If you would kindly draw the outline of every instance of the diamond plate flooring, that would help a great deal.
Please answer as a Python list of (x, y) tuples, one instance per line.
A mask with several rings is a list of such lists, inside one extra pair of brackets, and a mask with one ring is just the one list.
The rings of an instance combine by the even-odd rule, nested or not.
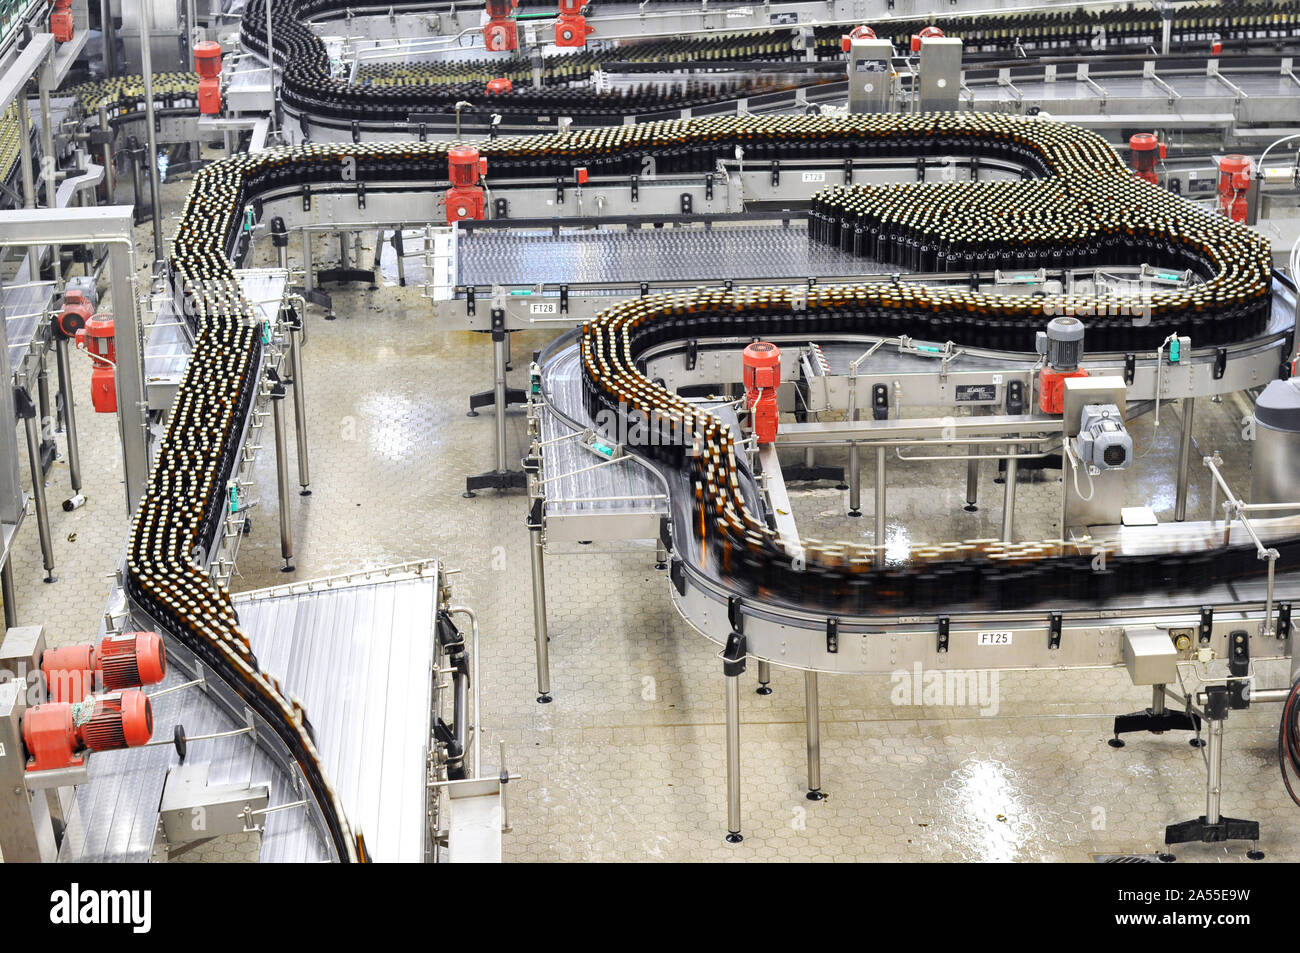
[[(505, 741), (508, 766), (523, 778), (510, 786), (513, 830), (503, 841), (510, 861), (1088, 860), (1093, 853), (1149, 853), (1160, 849), (1164, 825), (1204, 812), (1203, 755), (1180, 734), (1133, 737), (1122, 751), (1107, 747), (1112, 715), (1149, 705), (1149, 691), (1131, 686), (1123, 671), (1003, 672), (996, 683), (996, 715), (971, 707), (900, 704), (891, 678), (821, 677), (823, 803), (806, 801), (802, 676), (773, 668), (771, 697), (757, 696), (753, 663), (742, 687), (743, 844), (725, 845), (724, 685), (715, 647), (684, 625), (668, 599), (666, 574), (654, 570), (652, 550), (548, 557), (553, 705), (537, 705), (524, 500), (519, 494), (460, 498), (465, 476), (494, 463), (492, 413), (466, 418), (467, 395), (491, 385), (490, 345), (483, 335), (431, 332), (431, 315), (417, 289), (336, 290), (336, 322), (313, 308), (305, 352), (313, 494), (292, 497), (296, 573), (280, 574), (273, 454), (268, 446), (257, 466), (260, 501), (233, 586), (242, 590), (433, 555), (453, 566), (455, 599), (480, 611), (484, 759), (495, 766), (498, 741)], [(51, 478), (58, 584), (44, 585), (34, 522), (16, 540), (15, 564), (21, 623), (44, 623), (51, 645), (65, 644), (94, 634), (126, 533), (115, 423), (89, 411), (87, 361), (74, 363), (89, 505), (69, 515), (56, 508), (66, 491), (66, 465), (58, 462)], [(1226, 729), (1224, 811), (1260, 821), (1269, 859), (1300, 859), (1300, 815), (1283, 792), (1274, 758), (1276, 706), (1232, 715)], [(964, 513), (964, 467), (890, 463), (889, 531), (941, 539), (991, 535), (1000, 524), (1001, 490), (985, 464), (977, 513)], [(801, 527), (822, 537), (872, 532), (870, 464), (863, 483), (864, 519), (846, 519), (847, 494), (822, 486), (793, 493)], [(1151, 440), (1149, 419), (1135, 430), (1150, 504), (1167, 517), (1178, 428), (1171, 414)], [(1236, 444), (1240, 408), (1200, 401), (1196, 421), (1197, 453)], [(1053, 513), (1053, 485), (1044, 480), (1019, 486), (1017, 528), (1025, 535), (1046, 535)], [(202, 861), (246, 859), (257, 852), (245, 838), (205, 845), (177, 859)], [(1234, 844), (1178, 848), (1183, 861), (1239, 861), (1246, 847)], [(526, 356), (544, 336), (516, 335), (514, 384), (522, 383)], [(1198, 471), (1191, 484), (1190, 515), (1203, 514), (1208, 484)], [(524, 420), (510, 414), (511, 458), (523, 453)], [(184, 193), (184, 182), (167, 184), (169, 211)], [(337, 250), (321, 241), (315, 259), (327, 267)], [(1229, 480), (1247, 479), (1244, 460), (1230, 465)]]

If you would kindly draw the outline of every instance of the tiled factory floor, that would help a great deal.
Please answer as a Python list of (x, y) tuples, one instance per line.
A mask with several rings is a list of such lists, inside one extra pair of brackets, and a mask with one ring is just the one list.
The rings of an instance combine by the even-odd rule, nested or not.
[[(305, 354), (313, 494), (293, 497), (296, 580), (434, 556), (460, 572), (452, 578), (456, 600), (478, 609), (482, 623), (480, 684), (485, 760), (495, 765), (499, 741), (521, 781), (511, 785), (513, 831), (504, 838), (505, 858), (514, 861), (1089, 860), (1093, 854), (1148, 854), (1160, 849), (1164, 826), (1205, 812), (1203, 754), (1184, 735), (1134, 736), (1122, 751), (1107, 746), (1112, 716), (1150, 704), (1149, 690), (1132, 686), (1123, 670), (1002, 672), (979, 703), (959, 708), (914, 704), (891, 678), (821, 678), (824, 803), (806, 801), (802, 677), (774, 668), (771, 696), (756, 695), (753, 663), (742, 688), (743, 844), (725, 844), (724, 684), (716, 648), (677, 616), (650, 550), (549, 556), (547, 569), (554, 704), (537, 704), (524, 497), (488, 492), (463, 500), (464, 477), (493, 466), (492, 412), (467, 418), (467, 395), (490, 386), (491, 350), (486, 338), (468, 333), (435, 333), (419, 287), (335, 291), (336, 322), (313, 308)], [(68, 515), (56, 505), (67, 493), (66, 465), (56, 463), (50, 486), (58, 582), (44, 585), (34, 522), (23, 529), (14, 553), (20, 622), (43, 624), (54, 646), (94, 635), (127, 530), (115, 422), (89, 410), (87, 361), (74, 364), (88, 505)], [(1276, 706), (1232, 714), (1226, 733), (1224, 812), (1261, 821), (1261, 846), (1271, 859), (1300, 859), (1300, 815), (1281, 787), (1275, 759)], [(985, 464), (977, 513), (963, 511), (965, 467), (891, 463), (888, 533), (938, 541), (996, 535), (1001, 516), (1001, 489)], [(259, 500), (233, 587), (241, 590), (281, 584), (273, 453), (263, 452), (258, 463)], [(1156, 433), (1147, 416), (1133, 430), (1147, 503), (1169, 520), (1179, 425), (1169, 411)], [(864, 519), (846, 519), (847, 494), (823, 485), (793, 494), (800, 527), (822, 538), (872, 533), (870, 466), (863, 486)], [(1017, 528), (1027, 538), (1055, 534), (1056, 472), (1019, 486)], [(1195, 453), (1240, 447), (1240, 405), (1198, 402)], [(1239, 860), (1244, 844), (1181, 847), (1180, 860)], [(1209, 482), (1197, 467), (1191, 489), (1189, 515), (1204, 516)], [(515, 338), (516, 384), (541, 334)], [(246, 856), (247, 850), (212, 844), (190, 858), (215, 860)], [(524, 419), (510, 413), (511, 458), (523, 453)], [(1229, 479), (1248, 481), (1246, 458), (1229, 456)], [(169, 208), (176, 208), (187, 183), (168, 184)], [(1286, 671), (1264, 665), (1261, 671), (1279, 686)], [(322, 241), (315, 261), (332, 259)]]

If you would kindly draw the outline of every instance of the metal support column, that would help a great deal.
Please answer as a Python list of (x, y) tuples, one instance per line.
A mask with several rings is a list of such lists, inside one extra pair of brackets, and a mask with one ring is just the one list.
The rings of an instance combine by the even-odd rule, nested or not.
[(296, 568), (292, 565), (293, 555), (293, 547), (291, 523), (291, 501), (287, 454), (287, 439), (283, 406), (286, 393), (283, 382), (276, 382), (272, 387), (271, 400), (275, 438), (275, 446), (281, 553), (284, 563), (281, 569), (282, 573), (292, 572)]
[[(1004, 506), (1002, 528), (1002, 541), (1011, 542), (1014, 538), (1015, 499), (1018, 468), (1018, 461), (1015, 456), (1007, 457), (1006, 463), (1004, 495)], [(1013, 454), (1019, 453), (1019, 447), (1013, 449)]]
[(72, 380), (70, 360), (71, 341), (62, 335), (56, 335), (56, 353), (59, 388), (63, 400), (64, 424), (72, 496), (63, 502), (63, 509), (70, 512), (84, 504), (85, 500), (82, 490), (82, 482), (79, 452), (79, 441), (75, 413), (75, 391)]
[[(103, 48), (105, 75), (111, 77), (118, 75), (117, 51), (116, 46), (117, 39), (116, 28), (112, 13), (112, 5), (111, 0), (101, 0), (100, 4), (101, 16), (101, 29), (103, 41)], [(110, 205), (112, 200), (110, 195)]]
[(10, 558), (6, 558), (0, 566), (0, 597), (4, 604), (4, 622), (6, 629), (18, 626), (16, 591)]
[[(34, 170), (34, 160), (31, 147), (30, 132), (31, 121), (25, 88), (16, 98), (18, 113), (20, 160), (20, 171), (23, 193), (23, 203), (25, 209), (35, 209), (37, 204)], [(40, 245), (32, 244), (27, 247), (28, 280), (35, 281), (40, 279)]]
[(879, 569), (885, 565), (886, 525), (886, 450), (885, 446), (878, 446), (876, 452), (876, 473), (875, 496), (875, 531), (874, 544), (876, 548), (875, 565)]
[[(44, 203), (47, 208), (57, 208), (57, 178), (51, 105), (51, 87), (53, 78), (47, 62), (37, 74), (39, 102), (41, 114), (41, 127), (40, 131), (42, 155), (41, 168), (41, 177), (44, 184)], [(59, 244), (51, 245), (51, 259), (55, 280), (61, 280), (61, 250)], [(31, 277), (34, 281), (38, 276), (33, 273)]]
[[(739, 678), (746, 669), (747, 643), (745, 636), (738, 631), (733, 630), (722, 653), (726, 700), (726, 747), (728, 832), (725, 839), (728, 843), (737, 844), (743, 840), (741, 830), (740, 749)], [(732, 625), (738, 627), (743, 625), (743, 617), (737, 611), (732, 617)]]
[(1224, 718), (1208, 718), (1207, 723), (1207, 808), (1205, 819), (1207, 826), (1219, 823), (1221, 815), (1221, 797)]
[(761, 696), (767, 696), (772, 694), (773, 690), (770, 686), (770, 663), (764, 660), (759, 660), (757, 669), (758, 687), (755, 693)]
[[(966, 503), (963, 509), (967, 512), (974, 512), (978, 511), (977, 497), (980, 462), (978, 458), (980, 447), (976, 444), (971, 447), (970, 458), (967, 462), (966, 493)], [(974, 409), (972, 413), (977, 414), (979, 409)]]
[[(508, 406), (512, 399), (521, 403), (525, 398), (521, 391), (512, 393), (507, 384), (507, 366), (508, 332), (496, 326), (492, 332), (493, 348), (494, 385), (491, 395), (495, 410), (496, 448), (496, 469), (483, 474), (467, 477), (463, 498), (474, 498), (477, 490), (492, 488), (504, 490), (525, 485), (524, 473), (510, 470), (507, 462), (508, 440), (506, 421)], [(493, 311), (494, 324), (504, 320), (504, 312)], [(478, 416), (473, 409), (475, 398), (471, 397), (471, 416)]]
[(302, 356), (304, 314), (290, 330), (290, 359), (292, 379), (297, 449), (297, 462), (301, 496), (311, 496), (310, 483), (309, 452), (307, 438), (307, 419), (305, 405), (305, 391), (304, 364)]
[(1190, 477), (1190, 464), (1192, 444), (1195, 403), (1195, 397), (1185, 397), (1181, 403), (1182, 428), (1176, 485), (1175, 521), (1184, 521), (1186, 516), (1188, 489)]
[(542, 500), (538, 498), (533, 501), (528, 521), (530, 540), (530, 561), (533, 596), (533, 607), (537, 672), (538, 702), (542, 704), (550, 703), (549, 638), (547, 628), (545, 589), (543, 522), (542, 511)]
[[(112, 205), (115, 201), (116, 179), (116, 165), (111, 142), (105, 142), (101, 148), (101, 156), (104, 169), (104, 179), (106, 199), (105, 204)], [(111, 137), (112, 131), (109, 121), (106, 107), (102, 105), (98, 108), (99, 130), (107, 137)], [(104, 0), (106, 6), (109, 0)]]
[[(152, 4), (156, 0), (141, 0), (141, 12), (140, 27), (142, 78), (145, 98), (148, 173), (150, 181), (155, 263), (164, 260), (161, 211), (162, 198), (157, 159), (158, 155), (155, 124), (153, 89), (153, 77), (151, 65), (151, 42)], [(114, 298), (114, 306), (119, 307), (118, 302)]]
[[(128, 516), (133, 515), (146, 490), (150, 462), (147, 400), (145, 388), (143, 357), (143, 333), (134, 295), (135, 259), (134, 241), (128, 238), (129, 243), (113, 242), (109, 248), (110, 290), (115, 322), (114, 333), (117, 363), (114, 373), (120, 433), (123, 452)], [(125, 214), (129, 221), (130, 209)]]
[(861, 468), (859, 458), (859, 449), (857, 443), (851, 443), (849, 449), (848, 477), (849, 489), (849, 504), (848, 517), (861, 517)]
[(805, 671), (805, 678), (807, 751), (808, 789), (806, 796), (807, 800), (818, 801), (825, 799), (827, 795), (821, 789), (821, 768), (819, 700), (818, 673), (814, 671)]
[(40, 451), (40, 426), (35, 405), (27, 395), (22, 395), (26, 398), (27, 406), (19, 409), (19, 416), (24, 417), (28, 454), (30, 463), (36, 514), (44, 567), (46, 572), (45, 583), (55, 583), (58, 579), (54, 574), (54, 555)]

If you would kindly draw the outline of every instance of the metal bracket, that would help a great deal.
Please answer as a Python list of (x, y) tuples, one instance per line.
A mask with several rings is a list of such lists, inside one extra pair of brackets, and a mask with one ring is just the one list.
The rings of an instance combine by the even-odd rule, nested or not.
[(683, 192), (680, 197), (680, 212), (684, 215), (688, 215), (692, 213), (693, 209), (693, 202), (692, 195), (688, 192)]
[(503, 197), (496, 197), (493, 201), (493, 219), (503, 219), (508, 218), (509, 202), (507, 198)]
[(361, 137), (359, 127), (359, 121), (355, 120), (351, 120), (351, 137), (353, 143), (360, 143)]
[(950, 639), (950, 620), (948, 616), (939, 616), (937, 624), (937, 635), (936, 650), (940, 653), (946, 653), (949, 651)]
[(476, 294), (474, 286), (466, 286), (466, 311), (467, 315), (474, 315), (476, 312)]
[(852, 184), (854, 172), (853, 160), (850, 158), (844, 160), (843, 169), (844, 185)]
[(1211, 642), (1213, 631), (1213, 619), (1214, 611), (1212, 606), (1202, 606), (1200, 612), (1200, 620), (1198, 630), (1198, 643), (1201, 645), (1207, 645)]
[(1226, 371), (1228, 352), (1226, 347), (1216, 347), (1215, 359), (1213, 367), (1213, 379), (1216, 380), (1222, 379)]
[(1126, 385), (1132, 385), (1135, 379), (1136, 359), (1136, 355), (1132, 353), (1128, 353), (1125, 357), (1125, 364), (1123, 377)]
[(637, 203), (639, 200), (639, 176), (635, 174), (631, 176), (630, 183), (630, 199), (632, 203)]
[(724, 675), (728, 677), (736, 677), (746, 671), (747, 641), (744, 635), (737, 631), (733, 631), (729, 636), (725, 647), (722, 653), (724, 664)]
[(826, 624), (826, 651), (830, 654), (837, 654), (839, 647), (838, 618), (828, 618)]
[(743, 603), (741, 597), (735, 595), (728, 597), (728, 621), (734, 634), (739, 634), (743, 633)]
[(698, 355), (698, 341), (692, 338), (686, 342), (686, 368), (688, 371), (696, 369)]
[(1049, 616), (1048, 643), (1049, 650), (1059, 649), (1062, 635), (1062, 614), (1059, 612), (1051, 612)]
[(559, 286), (559, 307), (561, 315), (569, 313), (569, 287), (566, 283)]
[(889, 409), (889, 388), (885, 383), (876, 383), (872, 389), (872, 403), (873, 419), (882, 421), (888, 419)]
[(303, 211), (310, 211), (312, 206), (312, 193), (309, 185), (303, 184), (301, 189), (302, 199), (302, 205)]
[(557, 175), (556, 180), (555, 199), (557, 204), (563, 204), (565, 200), (565, 181), (563, 177)]
[(1291, 623), (1291, 616), (1292, 606), (1290, 602), (1285, 602), (1277, 604), (1276, 636), (1280, 639), (1284, 639), (1289, 635)]
[(711, 201), (714, 196), (714, 175), (711, 173), (707, 173), (705, 177), (704, 185), (705, 189), (705, 195), (706, 201)]
[(365, 183), (359, 180), (356, 184), (357, 205), (359, 209), (366, 209), (366, 190)]
[(916, 162), (916, 170), (917, 182), (924, 183), (926, 179), (926, 162), (924, 157), (917, 157)]
[(772, 187), (778, 187), (780, 183), (780, 164), (779, 160), (773, 160), (771, 164), (770, 171), (771, 176), (770, 183)]
[(1023, 382), (1019, 380), (1012, 380), (1008, 382), (1005, 402), (1008, 415), (1017, 415), (1024, 413), (1024, 389)]

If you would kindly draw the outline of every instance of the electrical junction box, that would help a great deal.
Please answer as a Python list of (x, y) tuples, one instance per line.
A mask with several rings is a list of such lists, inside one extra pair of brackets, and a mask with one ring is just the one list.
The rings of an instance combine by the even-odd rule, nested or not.
[(1165, 631), (1152, 628), (1125, 628), (1123, 640), (1123, 658), (1132, 682), (1136, 685), (1158, 685), (1177, 683), (1177, 662), (1179, 655), (1169, 634)]

